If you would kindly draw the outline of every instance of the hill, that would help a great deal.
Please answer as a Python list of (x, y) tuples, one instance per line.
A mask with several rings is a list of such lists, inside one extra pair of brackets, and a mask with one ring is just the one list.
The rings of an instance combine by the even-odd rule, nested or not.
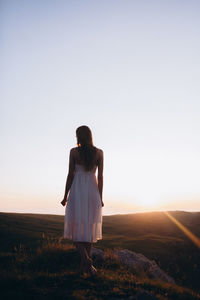
[[(103, 239), (96, 243), (95, 247), (105, 250), (118, 248), (121, 249), (127, 249), (143, 254), (150, 259), (154, 259), (163, 270), (175, 279), (178, 285), (187, 287), (199, 293), (199, 283), (200, 271), (198, 267), (200, 262), (199, 250), (185, 234), (162, 212), (154, 212), (150, 213), (144, 213), (121, 215), (103, 216)], [(5, 268), (16, 253), (27, 253), (28, 260), (42, 249), (44, 242), (56, 244), (57, 254), (59, 256), (59, 247), (73, 247), (71, 240), (62, 240), (64, 216), (31, 214), (0, 213), (0, 230), (1, 244), (0, 244), (2, 268)], [(198, 237), (200, 237), (200, 213), (193, 213), (176, 211), (170, 213), (174, 217)], [(112, 277), (116, 273), (111, 268)], [(74, 257), (77, 255), (72, 250)], [(71, 272), (73, 272), (73, 266), (71, 266)]]

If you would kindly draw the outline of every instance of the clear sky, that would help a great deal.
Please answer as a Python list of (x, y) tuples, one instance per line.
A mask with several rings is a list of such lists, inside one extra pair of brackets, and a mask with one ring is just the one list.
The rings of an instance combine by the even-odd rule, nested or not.
[(68, 166), (69, 150), (76, 146), (75, 129), (81, 125), (87, 125), (91, 128), (95, 145), (104, 150), (104, 203), (103, 214), (132, 213), (137, 211), (182, 209), (187, 210), (200, 210), (200, 67), (200, 1), (189, 0), (155, 1), (151, 0), (129, 1), (108, 0), (94, 1), (50, 1), (0, 0), (0, 71), (1, 93), (0, 133), (1, 137), (0, 211), (32, 212), (64, 214), (64, 207), (59, 203), (63, 198)]

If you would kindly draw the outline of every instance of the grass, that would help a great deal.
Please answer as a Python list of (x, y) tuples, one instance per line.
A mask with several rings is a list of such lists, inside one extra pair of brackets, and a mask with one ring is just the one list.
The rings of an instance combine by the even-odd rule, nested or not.
[(165, 283), (161, 281), (150, 280), (142, 276), (131, 273), (126, 267), (122, 266), (114, 255), (112, 249), (105, 249), (105, 260), (94, 263), (98, 270), (98, 274), (97, 278), (88, 277), (86, 278), (79, 274), (79, 269), (80, 257), (73, 245), (68, 245), (60, 239), (55, 239), (43, 238), (41, 241), (41, 246), (37, 247), (34, 251), (28, 250), (22, 245), (18, 247), (11, 253), (1, 253), (1, 259), (4, 263), (0, 277), (0, 284), (2, 299), (9, 299), (13, 298), (18, 299), (78, 299), (118, 299), (123, 298), (127, 300), (129, 296), (133, 296), (140, 292), (147, 292), (154, 295), (159, 299), (200, 299), (200, 297), (190, 289), (175, 285)]
[[(169, 286), (163, 283), (153, 282), (143, 278), (136, 278), (121, 266), (109, 258), (103, 265), (99, 265), (99, 272), (98, 283), (93, 279), (83, 279), (78, 274), (78, 268), (80, 259), (73, 246), (71, 240), (62, 240), (64, 216), (33, 214), (0, 213), (0, 236), (1, 242), (0, 246), (1, 288), (4, 292), (4, 299), (9, 299), (15, 295), (15, 299), (22, 296), (32, 295), (33, 299), (43, 299), (48, 296), (52, 300), (56, 294), (62, 299), (66, 294), (73, 299), (94, 299), (100, 295), (104, 297), (119, 297), (120, 293), (128, 295), (143, 289), (157, 293), (161, 299), (195, 299), (194, 295), (200, 292), (199, 282), (200, 274), (200, 260), (199, 249), (161, 212), (107, 216), (103, 216), (103, 238), (94, 246), (108, 252), (116, 248), (127, 249), (143, 254), (150, 259), (154, 259), (164, 271), (174, 278), (178, 286)], [(200, 213), (177, 212), (170, 212), (175, 218), (193, 232), (196, 236), (200, 237)], [(181, 292), (183, 297), (188, 293), (190, 298), (180, 298)], [(106, 288), (106, 294), (102, 294), (104, 284)]]

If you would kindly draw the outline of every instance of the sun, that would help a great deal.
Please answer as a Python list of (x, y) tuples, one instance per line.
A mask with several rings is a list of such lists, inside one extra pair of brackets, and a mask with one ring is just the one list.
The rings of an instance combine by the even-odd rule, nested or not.
[(158, 197), (156, 194), (144, 193), (144, 192), (140, 194), (142, 195), (139, 195), (138, 200), (138, 204), (140, 204), (143, 209), (158, 209), (160, 206), (160, 200), (159, 202)]

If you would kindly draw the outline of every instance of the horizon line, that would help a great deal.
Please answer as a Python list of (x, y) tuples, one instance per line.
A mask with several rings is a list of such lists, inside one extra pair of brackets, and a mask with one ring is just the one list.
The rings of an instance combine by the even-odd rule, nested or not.
[[(148, 210), (142, 211), (137, 211), (129, 213), (121, 213), (105, 214), (103, 215), (102, 213), (102, 217), (104, 216), (108, 216), (125, 215), (138, 214), (142, 213), (146, 213), (165, 212), (182, 212), (197, 213), (199, 212), (200, 214), (200, 210), (190, 210), (176, 209), (174, 210), (158, 210), (146, 211)], [(64, 212), (63, 214), (50, 213), (34, 212), (25, 212), (7, 211), (0, 211), (0, 213), (15, 214), (21, 214), (44, 215), (62, 216), (64, 217), (65, 216)]]

